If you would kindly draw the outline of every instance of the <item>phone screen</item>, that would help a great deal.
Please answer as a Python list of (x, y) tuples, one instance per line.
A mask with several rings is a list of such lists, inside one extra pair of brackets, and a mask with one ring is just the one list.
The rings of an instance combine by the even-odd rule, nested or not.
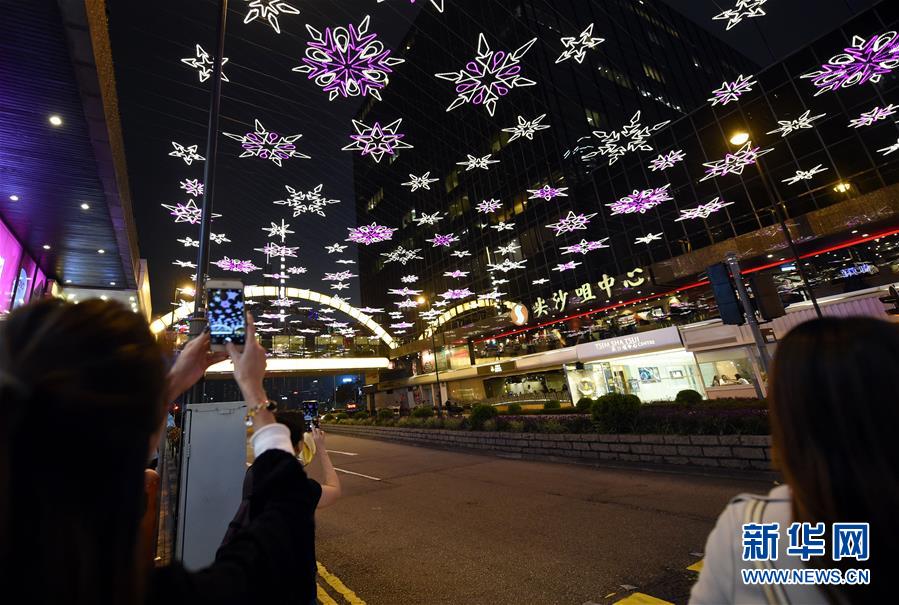
[(318, 414), (318, 401), (307, 401), (302, 404), (305, 426), (305, 432), (312, 432), (312, 427), (314, 426), (319, 427)]
[(246, 324), (243, 294), (243, 288), (225, 289), (212, 288), (208, 290), (207, 303), (207, 317), (210, 333), (211, 343), (220, 345), (229, 342), (239, 345), (245, 344)]

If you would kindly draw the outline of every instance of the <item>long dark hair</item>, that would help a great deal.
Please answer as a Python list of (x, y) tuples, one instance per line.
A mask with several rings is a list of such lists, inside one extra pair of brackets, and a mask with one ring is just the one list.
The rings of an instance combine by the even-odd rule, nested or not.
[(779, 344), (771, 375), (769, 395), (774, 455), (792, 491), (794, 521), (825, 522), (829, 548), (832, 522), (870, 522), (870, 560), (861, 563), (849, 558), (834, 563), (829, 557), (814, 559), (816, 565), (867, 568), (871, 570), (871, 586), (834, 587), (829, 595), (833, 602), (836, 592), (853, 602), (873, 602), (878, 591), (889, 587), (899, 553), (895, 540), (899, 533), (899, 398), (899, 325), (867, 318), (813, 320), (795, 327)]
[(28, 602), (62, 604), (138, 603), (142, 600), (144, 568), (136, 556), (138, 526), (144, 505), (143, 472), (147, 461), (150, 437), (162, 422), (165, 369), (163, 352), (151, 335), (145, 320), (116, 303), (91, 300), (75, 305), (49, 299), (14, 310), (0, 326), (0, 573), (3, 587), (20, 586)]

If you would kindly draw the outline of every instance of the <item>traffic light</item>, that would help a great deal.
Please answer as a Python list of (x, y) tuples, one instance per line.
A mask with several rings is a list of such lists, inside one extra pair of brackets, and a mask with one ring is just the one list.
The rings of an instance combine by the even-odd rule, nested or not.
[(707, 267), (707, 273), (720, 316), (724, 324), (731, 325), (741, 325), (746, 322), (742, 306), (737, 298), (727, 266), (723, 262)]
[(899, 293), (894, 286), (889, 286), (889, 296), (884, 297), (880, 297), (879, 300), (884, 303), (892, 304), (893, 308), (889, 308), (886, 310), (887, 314), (892, 315), (899, 315)]
[(756, 307), (763, 319), (768, 320), (772, 320), (785, 315), (784, 306), (770, 273), (756, 273), (750, 276), (750, 285)]

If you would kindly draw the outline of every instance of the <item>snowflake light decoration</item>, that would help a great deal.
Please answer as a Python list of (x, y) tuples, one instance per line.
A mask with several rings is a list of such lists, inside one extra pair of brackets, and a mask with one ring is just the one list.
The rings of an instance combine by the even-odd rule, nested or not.
[(417, 254), (422, 250), (418, 249), (407, 250), (403, 246), (399, 246), (394, 250), (387, 253), (381, 253), (381, 256), (387, 257), (384, 263), (397, 262), (405, 266), (409, 261), (417, 259), (421, 260), (424, 258)]
[[(163, 204), (160, 205), (170, 211), (170, 215), (175, 217), (175, 223), (186, 222), (190, 224), (198, 224), (201, 220), (202, 211), (195, 203), (193, 199), (189, 199), (186, 204), (177, 203), (173, 205)], [(221, 217), (221, 214), (213, 213), (212, 218)]]
[(899, 139), (895, 144), (876, 150), (884, 155), (888, 155), (897, 151), (899, 151)]
[(484, 200), (478, 203), (475, 207), (478, 212), (485, 213), (492, 213), (501, 208), (501, 203), (496, 199), (492, 199), (488, 200)]
[(502, 284), (510, 283), (509, 282), (509, 280), (504, 278), (499, 279), (495, 278), (491, 278), (491, 283), (495, 286)]
[(744, 94), (751, 91), (753, 85), (758, 84), (752, 78), (752, 76), (747, 76), (739, 75), (735, 81), (731, 82), (723, 82), (721, 87), (713, 91), (713, 96), (707, 100), (713, 105), (726, 105), (737, 100)]
[(351, 134), (350, 138), (353, 142), (343, 147), (342, 150), (359, 150), (362, 156), (370, 155), (376, 162), (380, 162), (384, 154), (391, 156), (398, 155), (395, 150), (414, 147), (402, 140), (406, 136), (396, 132), (403, 120), (400, 118), (388, 124), (383, 126), (379, 122), (375, 122), (371, 127), (357, 120), (352, 121), (356, 134)]
[[(392, 312), (388, 312), (388, 314), (391, 318), (398, 319), (402, 318), (403, 316), (403, 312), (401, 311), (390, 311)], [(413, 305), (416, 306), (418, 305)]]
[(291, 276), (289, 274), (275, 273), (268, 274), (264, 273), (262, 277), (278, 280), (282, 280), (287, 279)]
[(491, 50), (483, 33), (479, 34), (477, 55), (474, 60), (467, 63), (464, 68), (456, 72), (449, 72), (434, 74), (439, 78), (455, 83), (456, 99), (447, 107), (446, 112), (452, 111), (464, 103), (485, 106), (490, 116), (494, 115), (496, 103), (500, 98), (508, 94), (513, 88), (536, 85), (535, 81), (525, 78), (521, 74), (521, 59), (538, 38), (533, 38), (511, 53)]
[(661, 233), (653, 234), (655, 233), (648, 233), (641, 237), (636, 238), (635, 244), (649, 244), (653, 241), (661, 240), (663, 234)]
[(301, 191), (285, 184), (288, 195), (287, 199), (272, 202), (277, 205), (286, 205), (292, 209), (294, 217), (307, 213), (314, 213), (325, 218), (326, 215), (324, 210), (326, 206), (339, 203), (340, 200), (327, 198), (321, 195), (323, 184), (320, 184), (311, 190), (307, 191)]
[(490, 227), (500, 232), (508, 230), (508, 231), (512, 231), (514, 227), (515, 223), (507, 223), (503, 221), (499, 221), (496, 225), (491, 225)]
[[(195, 57), (182, 58), (181, 62), (197, 70), (200, 83), (204, 82), (211, 77), (214, 67), (214, 63), (210, 55), (198, 44), (195, 47)], [(223, 82), (229, 81), (223, 70), (221, 78)], [(222, 69), (229, 60), (225, 56), (222, 60)]]
[(782, 180), (782, 182), (793, 185), (803, 180), (810, 180), (817, 174), (829, 169), (821, 166), (823, 165), (819, 164), (808, 170), (797, 170), (794, 176)]
[(184, 238), (180, 238), (176, 240), (181, 243), (186, 247), (199, 247), (199, 241), (195, 240), (190, 237), (186, 237)]
[(465, 170), (469, 171), (477, 169), (489, 170), (489, 164), (499, 163), (499, 160), (491, 160), (491, 153), (481, 157), (477, 157), (467, 154), (467, 160), (455, 163), (458, 165), (465, 166)]
[(203, 195), (204, 189), (204, 185), (197, 179), (187, 179), (180, 182), (180, 188), (187, 192), (189, 196), (196, 197)]
[(582, 263), (575, 261), (569, 261), (565, 263), (558, 264), (552, 269), (555, 271), (562, 272), (575, 269), (575, 267), (581, 265)]
[(532, 285), (542, 285), (549, 282), (550, 280), (546, 278), (542, 278), (538, 279), (532, 280)]
[(407, 308), (413, 308), (417, 307), (419, 303), (412, 299), (404, 299), (404, 300), (396, 302), (397, 307), (402, 309)]
[(383, 308), (377, 308), (371, 307), (365, 306), (367, 307), (362, 307), (358, 309), (360, 312), (368, 314), (382, 313), (386, 310)]
[(443, 277), (449, 277), (459, 279), (468, 276), (470, 272), (456, 269), (456, 270), (444, 272)]
[(561, 43), (565, 49), (555, 62), (557, 64), (572, 58), (578, 63), (582, 63), (586, 56), (586, 51), (595, 48), (606, 39), (593, 37), (593, 33), (594, 23), (590, 23), (585, 30), (576, 37), (561, 37)]
[(513, 270), (523, 269), (526, 262), (526, 259), (517, 260), (517, 261), (507, 258), (499, 263), (488, 263), (487, 266), (489, 272), (500, 271), (498, 272), (506, 273)]
[(691, 209), (681, 210), (681, 216), (674, 221), (680, 221), (699, 218), (704, 219), (708, 218), (712, 214), (717, 212), (725, 207), (733, 204), (733, 202), (722, 202), (720, 197), (716, 197), (708, 202)]
[(334, 290), (342, 290), (348, 288), (349, 288), (349, 284), (345, 282), (336, 282), (338, 283), (334, 283), (330, 284), (330, 288)]
[(630, 121), (619, 130), (615, 131), (593, 131), (592, 135), (600, 139), (600, 143), (595, 150), (585, 153), (581, 159), (589, 160), (599, 155), (609, 156), (609, 165), (615, 164), (625, 153), (639, 150), (644, 151), (652, 151), (653, 147), (647, 143), (652, 133), (666, 126), (670, 121), (664, 121), (651, 126), (643, 126), (640, 122), (641, 112), (637, 111), (632, 117)]
[(522, 137), (532, 140), (537, 131), (550, 128), (550, 126), (541, 123), (547, 114), (542, 114), (531, 120), (527, 120), (522, 116), (517, 116), (517, 125), (512, 127), (502, 129), (502, 131), (512, 133), (508, 143)]
[(878, 83), (883, 75), (890, 73), (899, 65), (899, 32), (890, 31), (866, 39), (859, 36), (853, 36), (852, 45), (839, 54), (834, 56), (817, 70), (799, 77), (811, 79), (817, 90), (815, 97), (826, 91), (835, 91), (839, 89), (867, 83)]
[(883, 120), (890, 116), (894, 115), (899, 106), (890, 104), (882, 108), (880, 107), (875, 107), (871, 110), (863, 113), (857, 118), (850, 121), (849, 126), (856, 129), (860, 127), (869, 126), (878, 121)]
[(399, 322), (391, 324), (390, 323), (390, 328), (393, 329), (403, 329), (412, 327), (415, 324), (408, 322)]
[(283, 136), (273, 131), (267, 131), (257, 118), (254, 122), (254, 130), (243, 135), (223, 132), (224, 135), (241, 143), (243, 151), (239, 157), (257, 157), (270, 161), (280, 167), (283, 160), (296, 157), (310, 160), (310, 156), (303, 154), (297, 150), (295, 142), (304, 135), (300, 134)]
[(346, 259), (339, 259), (335, 261), (338, 264), (356, 264), (354, 260)]
[(194, 263), (189, 261), (174, 260), (172, 264), (177, 266), (181, 268), (195, 268), (198, 266)]
[(267, 242), (264, 247), (254, 249), (254, 251), (259, 251), (266, 255), (267, 259), (277, 256), (278, 257), (296, 257), (297, 253), (298, 247), (289, 247), (273, 243), (274, 242)]
[(289, 308), (298, 303), (298, 301), (294, 300), (284, 297), (279, 297), (281, 298), (276, 298), (269, 301), (269, 304), (275, 307), (282, 308)]
[(348, 246), (336, 243), (330, 245), (326, 245), (325, 248), (328, 254), (335, 253), (342, 253)]
[(419, 176), (409, 173), (410, 181), (401, 184), (404, 186), (408, 186), (413, 192), (421, 188), (422, 189), (430, 190), (430, 183), (436, 182), (440, 179), (434, 178), (430, 178), (430, 170)]
[(618, 200), (610, 204), (605, 204), (612, 209), (611, 215), (615, 215), (637, 213), (643, 214), (648, 210), (662, 203), (673, 199), (670, 195), (668, 190), (670, 183), (658, 188), (652, 188), (640, 191), (634, 189), (633, 193)]
[(463, 258), (471, 256), (471, 252), (467, 250), (458, 250), (453, 252), (452, 251), (451, 256), (459, 258)]
[(765, 134), (772, 134), (781, 133), (781, 138), (785, 137), (796, 130), (803, 129), (810, 129), (814, 127), (813, 122), (827, 114), (825, 113), (810, 117), (810, 110), (807, 110), (797, 118), (792, 120), (778, 120), (779, 127)]
[(521, 247), (513, 241), (507, 245), (503, 246), (499, 246), (495, 251), (496, 254), (505, 255), (513, 255)]
[(271, 222), (271, 227), (265, 227), (260, 230), (268, 231), (268, 237), (273, 238), (280, 238), (281, 242), (284, 242), (287, 234), (293, 234), (296, 232), (289, 230), (289, 226), (282, 218), (280, 225), (274, 222)]
[(499, 300), (507, 293), (503, 292), (500, 292), (495, 288), (493, 291), (486, 293), (478, 295), (478, 300)]
[(593, 250), (610, 247), (606, 243), (609, 238), (603, 238), (599, 240), (589, 241), (582, 239), (579, 243), (561, 248), (563, 254), (571, 254), (576, 253), (584, 255)]
[(357, 27), (350, 23), (347, 27), (326, 28), (324, 34), (307, 23), (307, 29), (312, 39), (307, 45), (302, 65), (292, 69), (296, 72), (307, 73), (307, 77), (329, 94), (329, 101), (340, 96), (344, 98), (369, 95), (381, 101), (380, 91), (388, 84), (388, 74), (393, 73), (393, 67), (405, 61), (394, 57), (374, 33), (367, 33), (371, 18), (367, 15)]
[(400, 282), (408, 284), (411, 283), (416, 283), (419, 279), (418, 275), (414, 275), (410, 274), (411, 275), (406, 275), (400, 278)]
[(404, 287), (400, 289), (389, 289), (388, 292), (389, 294), (402, 296), (406, 297), (418, 295), (422, 293), (422, 290), (411, 289), (407, 287)]
[(677, 163), (683, 161), (685, 158), (685, 152), (682, 150), (673, 150), (665, 154), (661, 154), (656, 158), (651, 161), (649, 166), (650, 170), (655, 171), (664, 170), (672, 167)]
[(546, 184), (541, 188), (533, 190), (527, 189), (531, 194), (528, 199), (535, 199), (540, 198), (550, 202), (554, 197), (563, 196), (567, 197), (567, 187), (562, 187), (556, 188)]
[(379, 225), (373, 222), (371, 225), (365, 225), (353, 228), (348, 228), (348, 238), (344, 241), (348, 241), (368, 245), (392, 239), (393, 234), (397, 228), (391, 228)]
[(767, 0), (737, 0), (735, 6), (714, 16), (712, 20), (728, 20), (726, 30), (730, 30), (745, 18), (752, 18), (766, 15), (765, 11), (761, 7), (765, 4)]
[(450, 304), (448, 300), (437, 300), (432, 303), (432, 307), (441, 308), (448, 306)]
[(467, 288), (461, 289), (449, 289), (438, 296), (448, 300), (455, 300), (462, 299), (475, 295), (471, 290)]
[(242, 23), (247, 24), (257, 19), (266, 20), (268, 23), (277, 34), (281, 34), (280, 25), (278, 19), (278, 14), (288, 14), (295, 15), (299, 14), (299, 10), (293, 7), (282, 0), (249, 0), (249, 9)]
[(299, 266), (295, 266), (297, 267), (290, 267), (286, 269), (288, 273), (288, 274), (293, 275), (304, 274), (308, 271), (305, 267)]
[(579, 230), (584, 230), (588, 227), (589, 221), (598, 213), (584, 214), (576, 214), (572, 211), (569, 211), (568, 215), (562, 218), (556, 223), (546, 225), (546, 227), (555, 230), (555, 236)]
[(754, 164), (759, 157), (772, 151), (772, 148), (764, 149), (757, 147), (752, 147), (751, 141), (747, 141), (740, 149), (733, 153), (727, 153), (724, 159), (703, 164), (706, 168), (704, 177), (699, 180), (703, 181), (713, 178), (730, 174), (742, 174), (744, 169), (747, 165)]
[(452, 233), (443, 235), (441, 234), (437, 234), (432, 238), (424, 241), (431, 242), (433, 247), (449, 247), (454, 243), (459, 241), (459, 238)]
[(260, 269), (262, 268), (256, 266), (251, 260), (246, 260), (232, 259), (226, 256), (218, 261), (211, 263), (222, 269), (228, 271), (232, 271), (246, 273)]
[(197, 153), (198, 145), (191, 145), (186, 147), (174, 141), (171, 142), (171, 143), (175, 151), (169, 152), (169, 156), (177, 157), (183, 160), (187, 165), (191, 165), (195, 161), (205, 161), (205, 158)]
[(439, 211), (432, 214), (423, 213), (419, 216), (413, 217), (413, 221), (415, 221), (418, 226), (434, 225), (445, 217)]
[(349, 271), (340, 271), (342, 272), (328, 273), (326, 272), (323, 277), (323, 281), (345, 281), (355, 277), (359, 277), (355, 274), (353, 274)]

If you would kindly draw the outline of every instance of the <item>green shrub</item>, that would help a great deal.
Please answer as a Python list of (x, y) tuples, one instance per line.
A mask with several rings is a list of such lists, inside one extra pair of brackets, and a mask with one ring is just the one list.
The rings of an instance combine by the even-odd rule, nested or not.
[(396, 427), (415, 428), (420, 428), (424, 426), (424, 419), (407, 416), (399, 419), (396, 423)]
[(322, 420), (325, 422), (330, 422), (334, 420), (334, 415), (330, 413), (323, 415)]
[(444, 429), (453, 430), (461, 430), (464, 425), (464, 419), (460, 418), (449, 418), (444, 420), (443, 427)]
[(597, 423), (601, 432), (610, 433), (623, 433), (633, 431), (640, 409), (640, 399), (636, 396), (631, 394), (609, 393), (598, 398), (592, 406), (591, 411), (593, 418)]
[(386, 408), (380, 408), (377, 413), (377, 418), (379, 421), (392, 420), (394, 417), (394, 413), (392, 409)]
[(335, 419), (339, 421), (341, 420), (345, 420), (349, 418), (348, 414), (344, 412), (338, 412), (340, 413), (336, 414)]
[(497, 409), (489, 405), (478, 404), (473, 407), (469, 420), (473, 429), (478, 430), (483, 429), (485, 421), (494, 419), (497, 415)]
[(432, 407), (428, 406), (420, 406), (412, 409), (411, 416), (414, 418), (429, 418), (434, 415), (434, 411)]
[(551, 433), (558, 434), (567, 432), (566, 428), (563, 424), (556, 420), (547, 420), (547, 421), (539, 423), (538, 428), (539, 432), (547, 433)]
[(369, 413), (365, 410), (359, 410), (352, 415), (353, 419), (360, 420), (368, 419), (369, 417)]
[(519, 433), (524, 432), (525, 424), (522, 420), (510, 420), (507, 425), (507, 431)]
[(480, 430), (487, 431), (497, 431), (497, 425), (495, 419), (491, 419), (483, 422), (482, 429)]
[(560, 401), (556, 400), (549, 400), (544, 403), (543, 410), (557, 410), (561, 409)]
[(521, 404), (517, 403), (510, 403), (507, 407), (507, 414), (516, 414), (521, 413), (522, 409)]
[(442, 428), (443, 424), (442, 419), (434, 417), (429, 417), (424, 420), (424, 425), (426, 428), (437, 429)]
[(697, 391), (690, 389), (685, 389), (678, 392), (675, 398), (675, 403), (691, 406), (698, 405), (703, 399), (702, 395)]
[(588, 397), (582, 397), (576, 404), (576, 409), (580, 412), (585, 413), (589, 413), (594, 400)]

